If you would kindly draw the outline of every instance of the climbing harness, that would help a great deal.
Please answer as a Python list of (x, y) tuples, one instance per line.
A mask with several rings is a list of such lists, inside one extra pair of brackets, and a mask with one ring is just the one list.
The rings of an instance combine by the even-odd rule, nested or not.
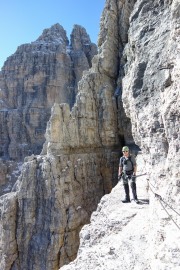
[[(135, 176), (133, 176), (131, 177), (137, 178), (148, 174), (146, 173), (138, 175)], [(122, 172), (122, 174), (118, 176), (118, 181), (121, 181), (123, 174)], [(129, 177), (129, 175), (126, 176)]]

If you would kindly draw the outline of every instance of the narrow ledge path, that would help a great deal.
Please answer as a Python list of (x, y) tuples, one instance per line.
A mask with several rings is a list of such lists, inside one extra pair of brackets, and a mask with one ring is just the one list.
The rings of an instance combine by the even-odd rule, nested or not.
[[(148, 256), (148, 237), (150, 228), (149, 227), (149, 200), (146, 176), (137, 178), (137, 192), (140, 203), (136, 204), (133, 200), (129, 203), (124, 204), (120, 201), (124, 196), (124, 192), (122, 182), (120, 182), (115, 186), (110, 194), (104, 196), (101, 200), (96, 211), (92, 215), (90, 224), (84, 226), (80, 233), (80, 246), (76, 260), (68, 265), (60, 268), (64, 270), (118, 270), (147, 270), (151, 269), (149, 265)], [(137, 174), (142, 174), (144, 169), (142, 158), (140, 154), (137, 158), (137, 160), (140, 165)]]

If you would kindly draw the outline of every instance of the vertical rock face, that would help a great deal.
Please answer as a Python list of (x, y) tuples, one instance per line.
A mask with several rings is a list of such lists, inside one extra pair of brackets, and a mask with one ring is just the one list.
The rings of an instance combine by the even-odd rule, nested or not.
[[(91, 217), (91, 225), (85, 226), (81, 233), (81, 244), (78, 259), (61, 269), (67, 270), (94, 269), (120, 269), (124, 270), (129, 269), (162, 269), (179, 269), (180, 245), (179, 225), (180, 207), (180, 173), (179, 169), (180, 157), (179, 151), (180, 147), (179, 132), (180, 124), (180, 65), (179, 43), (180, 39), (180, 4), (178, 0), (170, 1), (140, 0), (135, 3), (133, 11), (130, 17), (129, 37), (120, 62), (120, 69), (123, 62), (124, 70), (119, 70), (118, 84), (122, 86), (122, 103), (125, 109), (125, 115), (131, 120), (132, 134), (136, 144), (142, 149), (142, 157), (145, 163), (143, 170), (147, 170), (149, 187), (150, 205), (145, 211), (148, 216), (143, 216), (143, 205), (139, 205), (137, 213), (136, 206), (121, 206), (122, 210), (117, 210), (120, 194), (120, 187), (116, 186), (110, 196), (104, 196), (96, 211)], [(138, 155), (138, 169), (143, 167)], [(130, 143), (130, 137), (124, 132), (125, 139)], [(114, 199), (117, 200), (113, 212), (112, 208)], [(129, 215), (128, 219), (124, 223), (124, 215)], [(141, 188), (139, 179), (137, 188)], [(136, 223), (137, 215), (141, 216)], [(119, 212), (121, 217), (117, 218)], [(122, 32), (121, 27), (118, 32)], [(108, 203), (108, 198), (112, 201)], [(129, 1), (126, 1), (127, 6)]]
[[(1, 218), (1, 232), (2, 238), (1, 242), (0, 265), (2, 269), (45, 269), (56, 269), (75, 258), (79, 243), (78, 234), (82, 226), (89, 221), (90, 214), (95, 210), (100, 199), (104, 194), (110, 192), (112, 185), (116, 184), (117, 180), (118, 154), (117, 147), (122, 147), (118, 135), (118, 129), (115, 100), (113, 96), (115, 91), (118, 66), (108, 65), (118, 58), (118, 26), (114, 32), (114, 44), (106, 46), (106, 39), (101, 41), (102, 46), (101, 53), (93, 58), (91, 70), (85, 72), (78, 86), (78, 91), (75, 103), (71, 111), (69, 104), (54, 104), (46, 133), (46, 139), (41, 156), (32, 156), (27, 158), (22, 170), (22, 173), (13, 189), (17, 206), (14, 216), (16, 227), (11, 230), (6, 226), (7, 218)], [(112, 18), (114, 24), (118, 25), (118, 16), (112, 16), (118, 12), (116, 1), (112, 1), (110, 16), (106, 25), (108, 30), (107, 37), (112, 34), (109, 28)], [(13, 249), (4, 249), (5, 239), (13, 239), (15, 232), (16, 238)], [(82, 45), (74, 31), (72, 35), (73, 39), (72, 45), (79, 50)], [(86, 37), (85, 40), (85, 52), (87, 59), (91, 59)], [(2, 215), (6, 213), (2, 202), (1, 210)], [(1, 197), (4, 201), (8, 200), (8, 195)], [(105, 55), (102, 47), (106, 48)], [(76, 53), (72, 57), (77, 58)]]
[[(152, 269), (175, 269), (179, 267), (178, 254), (180, 254), (179, 245), (180, 238), (175, 239), (175, 236), (179, 230), (177, 226), (179, 224), (178, 214), (171, 209), (168, 214), (161, 208), (163, 207), (169, 211), (168, 204), (180, 214), (179, 180), (180, 176), (179, 165), (180, 161), (179, 144), (180, 98), (179, 100), (180, 88), (179, 82), (180, 76), (180, 68), (179, 63), (180, 55), (178, 50), (180, 33), (179, 17), (180, 15), (180, 2), (175, 0), (173, 1), (137, 1), (130, 20), (129, 41), (125, 51), (126, 64), (125, 69), (125, 77), (123, 81), (123, 102), (127, 115), (131, 119), (133, 136), (136, 142), (143, 151), (146, 162), (147, 171), (149, 172), (150, 190), (161, 195), (165, 203), (162, 200), (154, 199), (152, 191), (152, 227), (151, 236), (152, 260)], [(168, 255), (168, 262), (166, 259)]]
[[(92, 68), (86, 72), (80, 82), (76, 102), (71, 111), (68, 104), (58, 104), (58, 99), (53, 107), (46, 134), (46, 141), (41, 156), (31, 157), (24, 164), (22, 173), (13, 190), (14, 194), (13, 199), (18, 206), (14, 212), (16, 227), (7, 227), (9, 208), (4, 208), (5, 201), (9, 202), (8, 195), (2, 197), (1, 212), (4, 217), (1, 221), (1, 265), (1, 269), (56, 269), (75, 258), (79, 243), (78, 234), (83, 224), (88, 223), (90, 215), (103, 195), (111, 190), (112, 183), (116, 183), (118, 160), (118, 153), (113, 150), (119, 143), (117, 118), (116, 111), (116, 103), (113, 97), (116, 85), (118, 70), (118, 26), (113, 31), (113, 42), (110, 46), (113, 25), (119, 25), (118, 8), (115, 1), (109, 1), (110, 8), (108, 20), (106, 22), (107, 32), (105, 37), (101, 37), (101, 45), (99, 55), (93, 58)], [(73, 52), (71, 55), (75, 65), (74, 71), (78, 79), (80, 75), (78, 68), (79, 62), (78, 56), (82, 54), (82, 47), (84, 51), (84, 66), (89, 65), (92, 58), (91, 48), (88, 44), (88, 37), (85, 37), (83, 29), (75, 28), (71, 35)], [(6, 238), (11, 241), (17, 235), (13, 246), (7, 250), (4, 247)], [(43, 39), (47, 40), (51, 30), (47, 30), (38, 40), (38, 44)], [(66, 38), (61, 46), (65, 49)], [(47, 95), (47, 100), (54, 100)]]
[[(129, 117), (125, 114), (124, 107), (122, 101), (122, 79), (124, 76), (124, 72), (123, 68), (124, 64), (124, 60), (122, 56), (124, 47), (128, 40), (129, 18), (133, 8), (135, 1), (126, 1), (123, 0), (119, 1), (107, 1), (101, 18), (99, 38), (98, 41), (99, 49), (99, 53), (101, 56), (101, 60), (99, 64), (99, 68), (101, 71), (101, 66), (103, 66), (103, 71), (111, 77), (115, 76), (118, 77), (114, 86), (114, 93), (115, 105), (118, 115), (117, 113), (118, 132), (119, 140), (125, 143), (130, 145), (134, 145), (134, 140), (132, 136), (131, 126), (131, 122)], [(110, 61), (106, 54), (111, 54), (111, 61)]]
[[(112, 184), (116, 185), (119, 152), (117, 151), (124, 141), (131, 145), (135, 142), (142, 150), (145, 167), (149, 175), (150, 191), (162, 194), (157, 200), (151, 195), (150, 214), (150, 219), (146, 220), (150, 229), (148, 237), (150, 251), (147, 260), (151, 263), (142, 264), (152, 269), (175, 269), (179, 262), (179, 238), (177, 234), (179, 206), (179, 144), (179, 72), (177, 48), (179, 33), (179, 1), (138, 0), (134, 1), (118, 0), (107, 0), (101, 21), (101, 29), (99, 37), (99, 53), (92, 59), (92, 67), (84, 73), (78, 85), (78, 89), (75, 103), (73, 107), (66, 103), (60, 104), (51, 97), (47, 100), (56, 101), (52, 109), (46, 132), (46, 140), (41, 155), (26, 158), (23, 167), (22, 172), (11, 193), (2, 196), (0, 202), (1, 221), (0, 226), (0, 268), (8, 270), (34, 269), (55, 270), (74, 259), (76, 255), (79, 243), (78, 234), (82, 226), (89, 221), (90, 215), (97, 205), (102, 195), (109, 192)], [(72, 33), (72, 47), (77, 48), (77, 54), (72, 54), (76, 63), (78, 51), (82, 45), (79, 38), (75, 38), (77, 32), (84, 32), (80, 29)], [(162, 211), (162, 202), (161, 198), (165, 198), (165, 202), (178, 211), (172, 216)], [(83, 45), (85, 55), (88, 63), (91, 58), (87, 46)], [(138, 219), (135, 219), (135, 226), (138, 226)], [(45, 31), (44, 36), (48, 36), (49, 31)], [(78, 70), (74, 69), (75, 73), (79, 76)], [(131, 216), (132, 221), (134, 215), (132, 209)], [(133, 268), (131, 263), (128, 268)]]
[(91, 43), (90, 39), (86, 32), (84, 28), (79, 26), (75, 25), (73, 30), (71, 34), (71, 53), (70, 53), (73, 64), (73, 68), (74, 76), (77, 79), (74, 81), (75, 93), (76, 94), (78, 89), (77, 85), (80, 80), (82, 77), (82, 71), (86, 70), (90, 67), (92, 66), (92, 60), (93, 56), (97, 54), (97, 49), (96, 45)]
[[(14, 250), (15, 254), (12, 258), (11, 263), (15, 269), (57, 269), (62, 265), (69, 262), (75, 258), (79, 243), (78, 234), (83, 224), (89, 222), (90, 213), (94, 210), (99, 200), (99, 197), (103, 195), (105, 189), (108, 190), (108, 185), (103, 182), (103, 174), (106, 169), (113, 160), (109, 153), (109, 160), (104, 158), (102, 152), (95, 152), (85, 153), (61, 155), (42, 156), (28, 158), (24, 166), (16, 188), (18, 190), (16, 200), (18, 207), (16, 222), (16, 242), (19, 250)], [(9, 255), (8, 257), (5, 265), (9, 264)], [(7, 255), (12, 252), (12, 250), (8, 250)], [(3, 230), (3, 234), (9, 230)], [(9, 232), (10, 236), (13, 233)]]
[[(42, 35), (34, 42), (22, 45), (17, 49), (16, 53), (8, 58), (4, 65), (0, 74), (0, 156), (3, 160), (22, 161), (24, 157), (33, 154), (38, 154), (42, 151), (42, 146), (45, 140), (44, 135), (47, 122), (50, 116), (50, 110), (54, 102), (60, 103), (67, 102), (71, 108), (75, 100), (75, 96), (77, 92), (77, 85), (82, 76), (83, 70), (88, 70), (91, 65), (92, 58), (97, 52), (96, 45), (91, 43), (90, 39), (83, 27), (75, 25), (71, 35), (70, 45), (65, 31), (61, 25), (57, 24), (49, 28), (44, 30)], [(4, 162), (3, 167), (7, 164)]]

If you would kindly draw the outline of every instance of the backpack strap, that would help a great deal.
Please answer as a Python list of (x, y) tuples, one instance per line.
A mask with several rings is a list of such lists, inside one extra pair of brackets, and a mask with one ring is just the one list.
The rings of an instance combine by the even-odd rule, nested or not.
[(132, 168), (133, 169), (134, 169), (134, 165), (131, 159), (131, 156), (129, 156), (129, 161), (131, 162)]
[[(132, 167), (132, 171), (134, 169), (134, 165), (131, 159), (131, 156), (129, 156), (128, 159), (131, 163)], [(124, 156), (123, 156), (121, 160), (121, 165), (123, 168), (124, 162), (126, 160)]]

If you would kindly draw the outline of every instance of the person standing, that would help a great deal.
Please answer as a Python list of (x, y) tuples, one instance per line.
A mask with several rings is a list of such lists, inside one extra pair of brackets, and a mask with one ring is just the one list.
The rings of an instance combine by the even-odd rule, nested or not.
[(130, 201), (129, 187), (129, 183), (130, 181), (131, 191), (132, 189), (133, 200), (137, 203), (139, 203), (137, 196), (136, 185), (136, 176), (137, 166), (135, 158), (131, 155), (130, 155), (128, 146), (124, 146), (122, 149), (123, 155), (120, 159), (119, 164), (118, 178), (120, 177), (122, 178), (125, 194), (125, 199), (121, 201), (124, 203), (128, 203), (132, 201)]

